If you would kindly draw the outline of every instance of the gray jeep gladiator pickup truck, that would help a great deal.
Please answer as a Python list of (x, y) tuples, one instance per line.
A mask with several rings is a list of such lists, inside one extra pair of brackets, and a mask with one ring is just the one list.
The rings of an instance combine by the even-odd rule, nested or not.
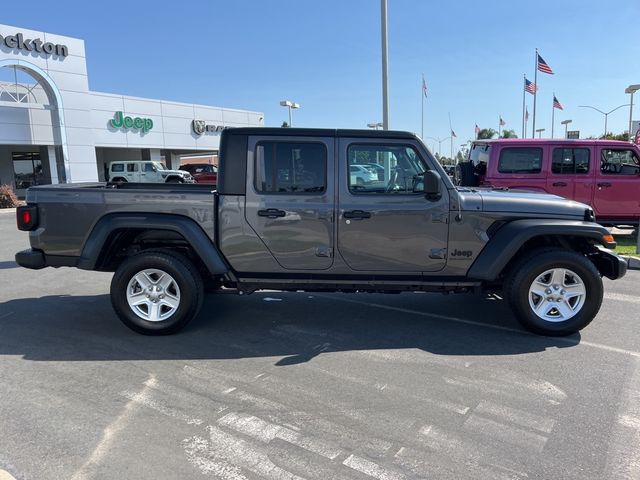
[[(455, 187), (418, 137), (406, 132), (317, 129), (235, 128), (222, 132), (217, 191), (206, 185), (154, 184), (69, 184), (29, 188), (25, 205), (17, 210), (18, 227), (29, 232), (31, 248), (16, 254), (17, 264), (32, 269), (67, 266), (90, 270), (115, 272), (110, 288), (114, 311), (127, 326), (142, 334), (168, 334), (178, 331), (199, 312), (205, 290), (247, 294), (259, 290), (346, 292), (442, 292), (501, 291), (521, 323), (529, 330), (546, 335), (566, 335), (584, 328), (597, 314), (603, 298), (602, 275), (614, 280), (625, 275), (627, 263), (608, 249), (616, 246), (608, 230), (594, 222), (593, 212), (588, 206), (547, 194), (506, 192)], [(356, 181), (351, 165), (370, 165), (381, 173), (368, 182)]]

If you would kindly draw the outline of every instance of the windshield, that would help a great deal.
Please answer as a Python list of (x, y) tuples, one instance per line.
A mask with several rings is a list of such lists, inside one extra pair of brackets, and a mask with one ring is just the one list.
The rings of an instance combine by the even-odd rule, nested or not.
[(158, 162), (153, 162), (153, 165), (159, 170), (167, 170), (166, 166), (162, 163)]

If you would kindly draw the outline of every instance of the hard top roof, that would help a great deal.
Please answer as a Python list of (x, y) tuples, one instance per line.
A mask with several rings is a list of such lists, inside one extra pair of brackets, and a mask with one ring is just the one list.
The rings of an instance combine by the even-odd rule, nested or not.
[(627, 146), (634, 145), (629, 142), (618, 140), (592, 139), (562, 139), (554, 138), (556, 139), (534, 138), (501, 138), (497, 139), (478, 139), (473, 141), (473, 143), (490, 144), (502, 143), (509, 144), (525, 144), (532, 145), (555, 144), (565, 144), (569, 143), (588, 144), (607, 144), (613, 146)]
[(288, 136), (349, 137), (362, 137), (387, 139), (391, 138), (398, 139), (415, 139), (418, 137), (412, 133), (404, 131), (361, 129), (332, 129), (310, 128), (293, 128), (271, 127), (235, 127), (224, 130), (225, 134), (249, 135), (284, 136)]

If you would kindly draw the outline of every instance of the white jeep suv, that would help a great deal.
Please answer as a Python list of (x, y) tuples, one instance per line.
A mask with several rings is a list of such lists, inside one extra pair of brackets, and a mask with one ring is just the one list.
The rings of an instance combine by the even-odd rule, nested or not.
[(163, 163), (155, 161), (118, 161), (109, 163), (109, 171), (108, 182), (133, 183), (195, 183), (194, 179), (189, 172), (181, 170), (168, 170)]

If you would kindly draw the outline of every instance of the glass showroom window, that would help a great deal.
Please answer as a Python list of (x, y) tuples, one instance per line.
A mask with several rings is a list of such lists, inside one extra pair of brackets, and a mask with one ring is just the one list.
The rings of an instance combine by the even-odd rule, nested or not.
[(39, 152), (13, 152), (12, 156), (14, 172), (15, 185), (16, 189), (25, 189), (35, 185), (43, 184), (43, 171), (42, 164)]

